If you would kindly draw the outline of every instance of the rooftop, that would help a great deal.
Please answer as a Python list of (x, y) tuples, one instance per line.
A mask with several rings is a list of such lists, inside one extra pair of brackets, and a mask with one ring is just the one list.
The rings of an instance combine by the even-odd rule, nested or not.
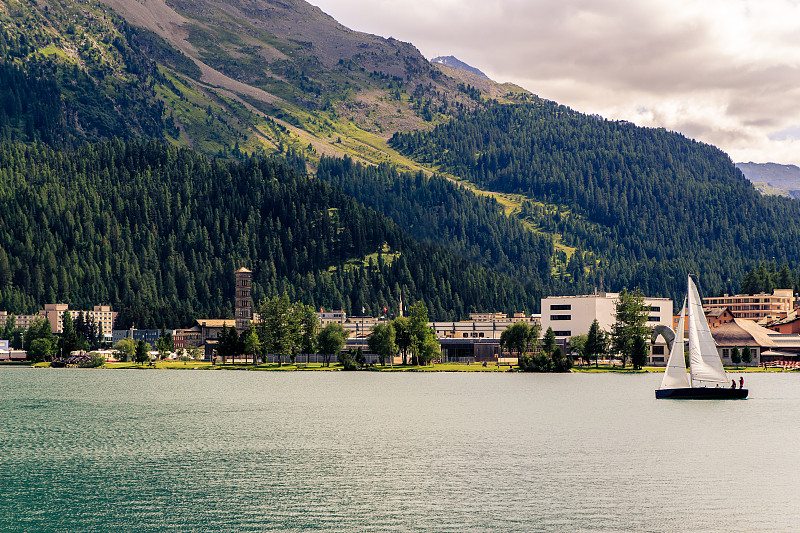
[(224, 326), (235, 327), (235, 319), (231, 318), (232, 319), (196, 319), (197, 324), (203, 327), (214, 328), (221, 328)]
[[(554, 296), (550, 296), (543, 299), (543, 300), (550, 299), (581, 299), (592, 298), (615, 299), (619, 298), (619, 293), (614, 293), (600, 292), (596, 294), (582, 295)], [(647, 300), (653, 300), (670, 301), (670, 298), (656, 297), (651, 297), (645, 296), (644, 299)]]

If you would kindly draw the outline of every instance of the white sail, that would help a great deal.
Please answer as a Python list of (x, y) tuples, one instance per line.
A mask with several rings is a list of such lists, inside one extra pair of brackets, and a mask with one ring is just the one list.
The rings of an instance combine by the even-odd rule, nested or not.
[(690, 387), (689, 377), (686, 370), (684, 351), (684, 330), (685, 308), (685, 302), (682, 308), (675, 337), (673, 341), (667, 365), (660, 388), (665, 389), (686, 388)]
[(712, 336), (702, 307), (702, 303), (693, 280), (689, 276), (688, 283), (688, 308), (690, 365), (692, 386), (715, 386), (720, 383), (725, 386), (729, 385), (715, 342)]

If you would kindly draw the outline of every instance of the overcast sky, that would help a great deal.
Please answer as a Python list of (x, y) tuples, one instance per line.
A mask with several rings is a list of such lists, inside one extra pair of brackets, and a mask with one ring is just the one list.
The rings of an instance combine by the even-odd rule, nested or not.
[(768, 162), (800, 164), (800, 0), (326, 0), (310, 0), (343, 24), (353, 29), (411, 42), (429, 59), (439, 55), (453, 55), (479, 69), (497, 81), (511, 81), (535, 93), (586, 113), (597, 113), (608, 118), (628, 120), (642, 126), (660, 126), (715, 145), (728, 152), (735, 162)]

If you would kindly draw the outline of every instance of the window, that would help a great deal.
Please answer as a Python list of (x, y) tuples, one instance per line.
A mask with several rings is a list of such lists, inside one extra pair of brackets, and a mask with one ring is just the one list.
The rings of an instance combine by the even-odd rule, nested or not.
[(554, 331), (554, 335), (557, 337), (571, 337), (571, 332), (570, 330), (566, 330), (564, 331)]
[(571, 320), (571, 315), (551, 315), (550, 317), (551, 321), (560, 321)]
[(652, 360), (655, 363), (663, 363), (665, 360), (665, 358), (663, 357), (653, 357)]
[(660, 312), (660, 310), (661, 310), (659, 306), (650, 306), (650, 311), (653, 312)]
[(647, 320), (650, 322), (660, 322), (660, 316), (649, 316)]
[(555, 304), (550, 306), (551, 311), (562, 311), (571, 310), (571, 304)]
[(726, 348), (724, 348), (723, 351), (723, 357), (725, 358), (729, 358), (730, 356), (730, 349)]
[(664, 355), (665, 351), (665, 347), (662, 345), (654, 345), (656, 346), (652, 346), (652, 354), (655, 355)]

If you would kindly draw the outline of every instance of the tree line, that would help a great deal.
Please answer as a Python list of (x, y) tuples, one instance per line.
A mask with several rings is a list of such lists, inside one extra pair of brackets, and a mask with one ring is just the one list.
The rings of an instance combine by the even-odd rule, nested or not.
[(741, 280), (739, 294), (755, 294), (764, 293), (771, 294), (776, 289), (792, 289), (795, 294), (800, 293), (800, 269), (795, 270), (790, 268), (788, 264), (784, 263), (778, 268), (777, 264), (774, 260), (769, 263), (762, 261), (758, 266), (746, 272)]
[(364, 165), (347, 157), (341, 159), (322, 157), (317, 170), (317, 177), (335, 185), (360, 202), (384, 214), (417, 239), (444, 247), (458, 256), (489, 269), (515, 277), (525, 285), (526, 294), (530, 299), (524, 308), (512, 308), (508, 305), (498, 309), (509, 313), (536, 310), (542, 297), (550, 294), (591, 290), (591, 280), (578, 274), (568, 281), (552, 276), (554, 245), (551, 237), (531, 231), (517, 217), (507, 217), (497, 200), (479, 196), (470, 190), (438, 175), (426, 176), (422, 173), (402, 172), (387, 164), (376, 166)]
[[(257, 318), (240, 334), (235, 327), (224, 324), (217, 338), (216, 353), (224, 365), (228, 359), (243, 359), (245, 363), (259, 364), (271, 356), (276, 358), (279, 366), (286, 362), (294, 364), (302, 361), (302, 355), (319, 354), (323, 356), (323, 365), (328, 366), (334, 359), (343, 364), (346, 371), (366, 367), (366, 360), (361, 348), (351, 351), (343, 352), (349, 334), (341, 324), (333, 322), (320, 328), (320, 322), (313, 308), (298, 301), (293, 302), (285, 294), (263, 300), (256, 307)], [(368, 349), (378, 356), (379, 364), (384, 365), (398, 354), (402, 357), (402, 364), (425, 365), (438, 358), (440, 351), (439, 344), (434, 331), (428, 324), (428, 310), (420, 300), (410, 307), (408, 317), (401, 316), (372, 327), (368, 342)]]

